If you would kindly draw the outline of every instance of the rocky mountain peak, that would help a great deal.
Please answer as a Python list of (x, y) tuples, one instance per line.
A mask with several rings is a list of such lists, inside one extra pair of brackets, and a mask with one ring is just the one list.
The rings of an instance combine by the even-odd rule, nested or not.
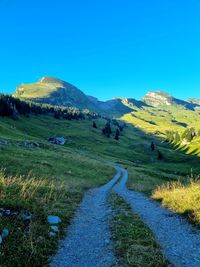
[(60, 79), (50, 76), (44, 76), (36, 82), (31, 84), (25, 84), (18, 86), (16, 92), (12, 95), (21, 99), (27, 99), (41, 103), (46, 103), (54, 105), (63, 106), (71, 106), (76, 107), (82, 109), (89, 109), (96, 112), (110, 116), (116, 115), (118, 116), (135, 111), (146, 106), (156, 107), (161, 106), (170, 106), (174, 105), (183, 109), (188, 109), (193, 110), (200, 107), (200, 100), (196, 99), (191, 99), (187, 101), (175, 98), (167, 93), (162, 91), (151, 91), (146, 94), (142, 100), (137, 100), (133, 98), (115, 98), (111, 100), (105, 101), (101, 101), (94, 97), (85, 95), (82, 91), (73, 85)]
[(161, 105), (171, 105), (172, 103), (172, 97), (168, 94), (162, 91), (151, 91), (147, 93), (142, 100), (147, 104), (152, 106), (156, 106), (154, 107)]

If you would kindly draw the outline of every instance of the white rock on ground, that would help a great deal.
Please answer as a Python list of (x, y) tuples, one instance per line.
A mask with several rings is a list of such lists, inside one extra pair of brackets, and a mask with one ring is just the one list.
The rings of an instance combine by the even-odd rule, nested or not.
[(2, 239), (6, 238), (9, 234), (9, 230), (6, 228), (4, 228), (1, 234)]
[(61, 222), (61, 221), (60, 217), (52, 215), (49, 215), (47, 219), (49, 224), (57, 224)]
[(52, 225), (50, 227), (52, 231), (57, 232), (59, 232), (59, 230), (58, 226)]
[(119, 178), (121, 172), (118, 167), (116, 176), (107, 184), (101, 187), (96, 189), (90, 190), (86, 193), (73, 221), (71, 225), (68, 229), (67, 238), (61, 242), (59, 252), (52, 259), (50, 267), (106, 267), (111, 266), (115, 262), (115, 258), (113, 253), (112, 242), (110, 241), (111, 235), (109, 229), (109, 225), (108, 220), (110, 217), (109, 207), (107, 204), (107, 197), (112, 187)]

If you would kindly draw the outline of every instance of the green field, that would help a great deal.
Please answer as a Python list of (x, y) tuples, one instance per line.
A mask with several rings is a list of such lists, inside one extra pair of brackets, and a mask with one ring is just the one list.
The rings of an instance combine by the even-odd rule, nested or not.
[[(146, 107), (140, 108), (134, 107), (135, 111), (131, 113), (126, 114), (121, 118), (125, 121), (134, 125), (141, 130), (154, 135), (165, 138), (166, 136), (166, 131), (170, 131), (177, 132), (181, 135), (188, 127), (193, 127), (196, 131), (200, 131), (200, 115), (199, 110), (193, 110), (185, 109), (181, 106), (177, 106), (173, 105), (169, 106), (162, 106), (157, 107)], [(177, 149), (182, 150), (188, 154), (200, 155), (200, 136), (195, 137), (190, 143), (186, 144), (175, 144)]]
[[(63, 235), (64, 227), (69, 224), (75, 210), (80, 202), (85, 190), (102, 184), (111, 179), (115, 172), (113, 168), (109, 166), (109, 162), (115, 162), (120, 165), (128, 167), (129, 177), (128, 187), (135, 190), (151, 195), (152, 191), (159, 185), (187, 177), (192, 171), (194, 175), (200, 172), (199, 158), (174, 150), (172, 145), (166, 143), (158, 137), (154, 137), (129, 124), (121, 133), (119, 141), (114, 140), (114, 136), (108, 138), (103, 135), (101, 131), (106, 122), (103, 118), (96, 120), (97, 129), (92, 128), (92, 120), (73, 121), (57, 120), (47, 115), (31, 116), (30, 118), (22, 117), (15, 121), (9, 118), (0, 118), (0, 141), (8, 141), (7, 145), (0, 144), (1, 177), (0, 184), (1, 191), (0, 206), (15, 210), (29, 210), (33, 215), (31, 235), (24, 235), (25, 226), (13, 219), (5, 218), (1, 220), (1, 228), (6, 227), (13, 233), (6, 240), (2, 249), (0, 261), (1, 266), (12, 266), (13, 262), (18, 262), (23, 267), (25, 263), (34, 266), (45, 266), (49, 255), (56, 249), (57, 238), (49, 238), (48, 231), (47, 216), (51, 214), (60, 216), (63, 220), (59, 237)], [(53, 136), (62, 136), (68, 139), (69, 143), (62, 146), (49, 144), (47, 139)], [(157, 151), (151, 152), (150, 145), (153, 139), (157, 148), (163, 153), (163, 160), (157, 160)], [(112, 125), (113, 135), (117, 127)], [(40, 265), (36, 264), (40, 258)]]

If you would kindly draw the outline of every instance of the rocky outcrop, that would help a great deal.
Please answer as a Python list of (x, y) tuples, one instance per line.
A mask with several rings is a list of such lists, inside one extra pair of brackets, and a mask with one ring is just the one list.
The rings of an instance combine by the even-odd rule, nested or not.
[(60, 145), (64, 145), (66, 141), (67, 140), (63, 137), (52, 137), (48, 139), (48, 143), (49, 142), (53, 144)]
[(194, 109), (198, 107), (198, 104), (194, 102), (190, 102), (179, 99), (176, 98), (164, 92), (160, 91), (149, 91), (142, 100), (143, 101), (147, 104), (154, 107), (163, 106), (171, 106), (173, 105), (178, 106), (184, 109), (194, 110)]

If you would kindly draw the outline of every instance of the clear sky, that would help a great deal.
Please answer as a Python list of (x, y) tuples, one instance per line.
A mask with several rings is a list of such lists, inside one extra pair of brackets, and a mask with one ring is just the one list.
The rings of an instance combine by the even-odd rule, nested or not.
[(54, 0), (0, 0), (0, 91), (10, 93), (14, 91), (16, 86), (25, 83), (31, 83), (46, 75), (57, 77), (72, 83), (88, 94), (104, 99), (116, 97), (128, 97), (141, 98), (148, 90), (163, 90), (177, 97), (186, 98), (191, 96), (200, 98), (200, 0), (194, 0)]

